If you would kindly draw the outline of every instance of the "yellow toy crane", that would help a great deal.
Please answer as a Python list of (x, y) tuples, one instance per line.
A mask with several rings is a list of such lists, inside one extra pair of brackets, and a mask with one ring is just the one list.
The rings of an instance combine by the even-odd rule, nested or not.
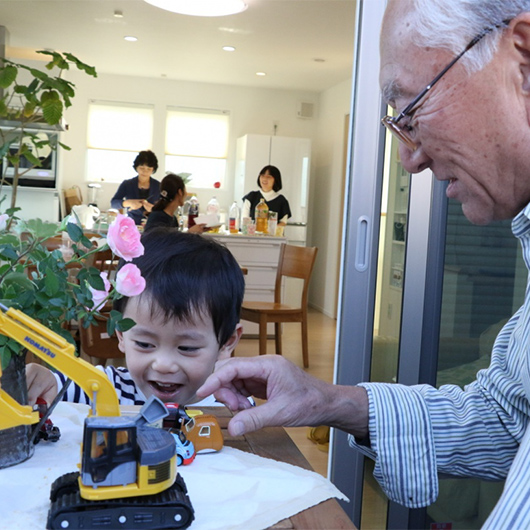
[[(51, 504), (46, 528), (56, 529), (74, 528), (93, 529), (110, 528), (143, 529), (187, 528), (195, 518), (184, 481), (177, 473), (175, 441), (167, 431), (147, 426), (167, 415), (167, 409), (161, 401), (153, 397), (144, 405), (137, 417), (121, 417), (117, 396), (113, 386), (106, 374), (76, 356), (74, 346), (54, 332), (20, 311), (0, 305), (0, 333), (14, 339), (79, 385), (91, 399), (92, 405), (91, 415), (85, 419), (80, 468), (80, 472), (67, 473), (53, 483), (50, 495)], [(0, 430), (22, 425), (38, 423), (40, 417), (28, 406), (21, 405), (0, 388)]]

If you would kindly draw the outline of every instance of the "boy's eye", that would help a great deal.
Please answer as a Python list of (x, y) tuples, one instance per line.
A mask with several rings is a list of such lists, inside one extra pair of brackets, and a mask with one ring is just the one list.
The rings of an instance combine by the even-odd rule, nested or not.
[(153, 345), (149, 343), (140, 341), (134, 341), (135, 344), (138, 348), (143, 349), (149, 349), (153, 348)]
[(194, 346), (179, 346), (179, 350), (184, 353), (193, 353), (199, 350), (201, 348)]

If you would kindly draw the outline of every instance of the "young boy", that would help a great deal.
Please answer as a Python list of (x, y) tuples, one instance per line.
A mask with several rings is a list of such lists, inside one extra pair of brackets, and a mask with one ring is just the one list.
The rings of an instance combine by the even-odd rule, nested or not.
[[(155, 228), (143, 236), (144, 255), (133, 260), (146, 280), (146, 288), (142, 294), (132, 297), (123, 297), (115, 302), (115, 308), (137, 323), (134, 327), (123, 333), (118, 332), (119, 348), (125, 355), (126, 368), (102, 367), (114, 385), (121, 405), (143, 404), (150, 395), (155, 395), (163, 401), (189, 404), (197, 402), (196, 391), (213, 371), (216, 362), (230, 357), (240, 338), (242, 329), (239, 319), (244, 290), (244, 280), (240, 267), (228, 249), (213, 240), (200, 235), (183, 233), (173, 228)], [(29, 402), (33, 404), (39, 396), (50, 404), (67, 379), (61, 373), (55, 373), (40, 365), (29, 363), (26, 370)], [(72, 382), (63, 398), (66, 401), (89, 403), (88, 396)], [(206, 400), (200, 401), (203, 405), (214, 403), (211, 397), (211, 403)]]

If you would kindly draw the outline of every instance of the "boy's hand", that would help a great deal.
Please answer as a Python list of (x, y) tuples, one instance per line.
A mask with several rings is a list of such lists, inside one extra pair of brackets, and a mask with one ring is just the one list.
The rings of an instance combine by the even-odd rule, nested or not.
[(28, 390), (28, 397), (29, 405), (33, 406), (38, 398), (40, 397), (45, 400), (48, 404), (52, 403), (58, 392), (56, 380), (52, 372), (43, 366), (33, 363), (26, 365), (26, 378)]

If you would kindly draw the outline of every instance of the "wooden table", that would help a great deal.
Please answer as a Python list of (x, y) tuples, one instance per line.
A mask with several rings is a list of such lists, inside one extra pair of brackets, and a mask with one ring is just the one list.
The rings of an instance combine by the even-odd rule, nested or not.
[[(230, 436), (227, 430), (228, 423), (233, 414), (224, 407), (202, 407), (203, 413), (216, 415), (222, 429), (225, 445), (231, 447), (265, 457), (295, 465), (308, 470), (312, 470), (311, 466), (283, 428), (278, 427), (266, 428), (238, 437)], [(336, 499), (332, 498), (314, 506), (278, 523), (270, 528), (279, 529), (356, 529)]]

